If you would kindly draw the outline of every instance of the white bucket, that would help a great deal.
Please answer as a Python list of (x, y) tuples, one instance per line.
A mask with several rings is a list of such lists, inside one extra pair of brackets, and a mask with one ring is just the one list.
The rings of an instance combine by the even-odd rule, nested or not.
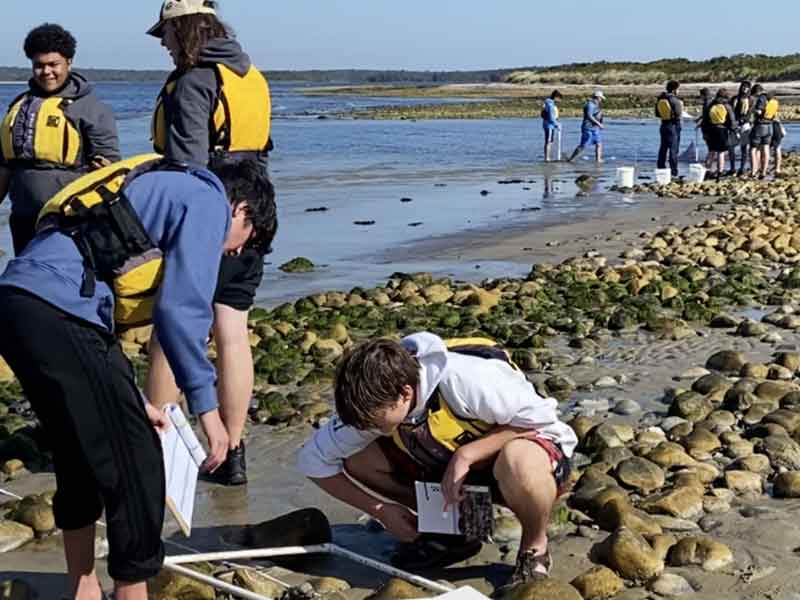
[(632, 188), (634, 185), (635, 169), (632, 167), (622, 167), (617, 169), (617, 186), (621, 188)]
[(668, 185), (671, 181), (671, 169), (660, 169), (656, 168), (655, 171), (655, 180), (656, 184), (661, 185)]
[(694, 163), (689, 165), (689, 170), (687, 180), (691, 183), (696, 183), (703, 182), (705, 178), (706, 170), (705, 166), (698, 163)]

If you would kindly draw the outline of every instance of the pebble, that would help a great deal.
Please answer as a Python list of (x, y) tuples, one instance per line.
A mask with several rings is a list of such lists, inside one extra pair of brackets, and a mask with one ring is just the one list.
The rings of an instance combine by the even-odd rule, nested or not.
[(651, 582), (648, 587), (651, 591), (662, 596), (681, 596), (691, 594), (695, 591), (689, 582), (681, 576), (670, 573), (664, 573), (658, 578)]
[(614, 413), (621, 415), (632, 415), (641, 412), (641, 406), (636, 401), (629, 399), (623, 399), (616, 404), (614, 408)]
[(617, 381), (611, 376), (604, 376), (594, 381), (594, 387), (600, 389), (608, 388), (617, 387), (618, 385)]

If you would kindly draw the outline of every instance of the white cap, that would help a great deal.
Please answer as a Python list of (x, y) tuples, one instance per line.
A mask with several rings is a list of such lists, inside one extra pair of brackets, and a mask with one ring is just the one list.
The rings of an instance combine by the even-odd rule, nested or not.
[(163, 34), (163, 27), (166, 21), (178, 17), (195, 14), (206, 14), (217, 15), (217, 2), (214, 0), (165, 0), (161, 9), (159, 21), (147, 31), (148, 34), (160, 38)]
[(593, 95), (593, 97), (603, 100), (605, 99), (605, 96), (603, 92), (599, 90), (596, 90)]

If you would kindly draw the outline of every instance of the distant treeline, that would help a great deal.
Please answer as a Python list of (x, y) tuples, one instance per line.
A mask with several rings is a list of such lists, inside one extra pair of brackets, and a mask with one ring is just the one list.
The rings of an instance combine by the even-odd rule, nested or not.
[(557, 66), (515, 70), (507, 78), (508, 82), (539, 84), (551, 83), (574, 84), (639, 84), (662, 83), (669, 79), (676, 79), (685, 83), (734, 81), (744, 79), (775, 82), (800, 79), (800, 54), (781, 56), (740, 54), (728, 57), (718, 57), (701, 61), (693, 61), (685, 58), (665, 59), (645, 63), (633, 62), (609, 62), (577, 63)]
[[(728, 57), (719, 57), (701, 61), (693, 61), (685, 58), (665, 59), (649, 62), (610, 62), (576, 63), (556, 66), (472, 71), (425, 71), (344, 69), (334, 70), (306, 70), (302, 71), (282, 70), (266, 71), (272, 81), (351, 84), (414, 83), (420, 84), (475, 83), (507, 82), (516, 83), (612, 84), (638, 84), (661, 83), (668, 79), (677, 79), (684, 82), (716, 82), (743, 79), (756, 79), (762, 81), (786, 81), (800, 78), (800, 54), (777, 56), (740, 54)], [(123, 81), (130, 82), (163, 81), (167, 75), (166, 71), (150, 70), (78, 69), (93, 81)], [(0, 67), (0, 81), (25, 81), (31, 76), (28, 68)]]
[[(317, 83), (341, 83), (352, 84), (385, 83), (479, 83), (504, 81), (513, 69), (486, 71), (415, 71), (395, 70), (391, 71), (342, 69), (340, 70), (315, 70), (301, 71), (279, 70), (266, 72), (271, 81), (287, 81)], [(95, 82), (113, 82), (117, 81), (134, 82), (163, 81), (169, 73), (165, 71), (148, 70), (150, 71), (82, 68), (79, 66), (75, 68)], [(30, 69), (11, 67), (0, 67), (0, 81), (27, 81), (30, 77)]]

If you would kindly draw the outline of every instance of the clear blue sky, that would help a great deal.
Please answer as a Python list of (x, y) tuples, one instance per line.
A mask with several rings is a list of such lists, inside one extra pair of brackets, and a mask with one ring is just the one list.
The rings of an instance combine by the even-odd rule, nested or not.
[[(786, 54), (798, 51), (797, 25), (800, 20), (800, 4), (795, 0), (778, 0), (761, 4), (746, 0), (673, 0), (658, 3), (640, 0), (331, 0), (220, 0), (223, 19), (232, 25), (255, 62), (264, 69), (359, 68), (398, 69), (479, 69), (607, 59), (645, 60), (677, 56), (699, 58), (738, 53)], [(2, 0), (3, 8), (0, 65), (17, 66), (27, 65), (21, 46), (28, 29), (45, 21), (59, 22), (75, 34), (79, 42), (78, 66), (124, 68), (169, 68), (168, 58), (156, 41), (143, 33), (155, 21), (161, 2), (155, 0)]]

